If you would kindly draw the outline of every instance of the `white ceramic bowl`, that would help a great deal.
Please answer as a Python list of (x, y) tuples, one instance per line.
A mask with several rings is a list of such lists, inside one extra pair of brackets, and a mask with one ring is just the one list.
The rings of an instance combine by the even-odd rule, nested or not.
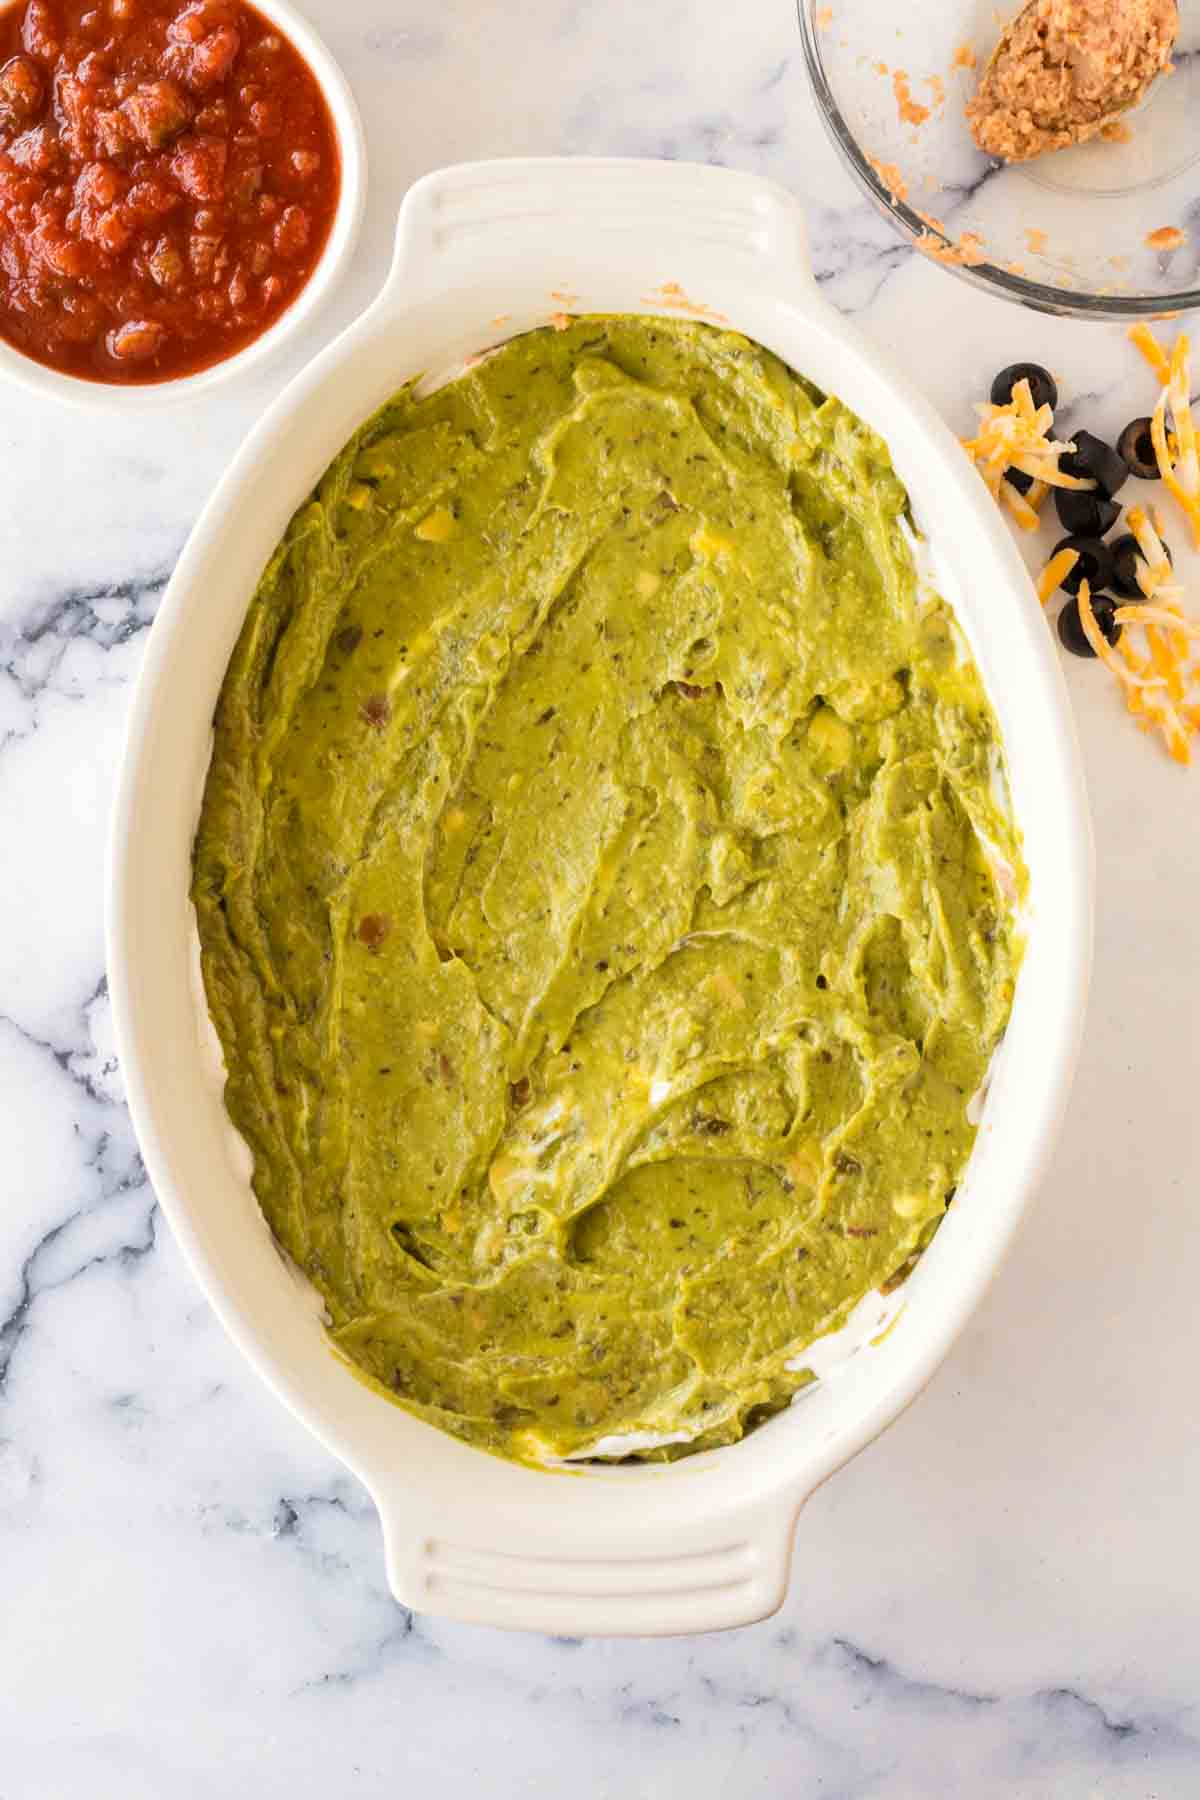
[[(195, 527), (160, 607), (134, 700), (111, 840), (108, 964), (121, 1062), (138, 1136), (154, 1187), (203, 1288), (235, 1341), (279, 1396), (370, 1489), (382, 1517), (390, 1582), (398, 1599), (418, 1609), (506, 1626), (576, 1633), (671, 1633), (735, 1625), (769, 1614), (785, 1594), (794, 1524), (805, 1497), (902, 1411), (932, 1374), (993, 1274), (1047, 1158), (1065, 1102), (1082, 1023), (1091, 941), (1091, 847), (1080, 761), (1057, 657), (1023, 565), (985, 488), (932, 408), (820, 298), (807, 265), (802, 220), (791, 196), (757, 179), (717, 169), (655, 162), (568, 160), (487, 163), (444, 170), (417, 183), (402, 206), (393, 271), (371, 309), (294, 380), (247, 440)], [(887, 438), (919, 519), (931, 523), (943, 590), (956, 606), (1000, 718), (1031, 879), (1028, 950), (968, 1174), (885, 1339), (849, 1356), (786, 1411), (738, 1444), (672, 1464), (545, 1473), (505, 1463), (436, 1431), (359, 1383), (328, 1349), (311, 1298), (278, 1255), (229, 1143), (230, 1128), (206, 1059), (194, 996), (195, 926), (188, 900), (191, 849), (217, 694), (255, 582), (291, 515), (353, 429), (408, 376), (452, 368), (474, 350), (543, 321), (568, 303), (574, 309), (721, 316), (850, 405)]]
[(347, 80), (320, 36), (300, 11), (286, 0), (254, 0), (255, 8), (290, 40), (310, 67), (328, 105), (341, 158), (341, 182), (338, 203), (322, 255), (294, 301), (269, 328), (240, 351), (189, 376), (148, 383), (111, 383), (85, 379), (45, 366), (0, 338), (0, 374), (42, 397), (90, 409), (115, 411), (125, 416), (189, 401), (203, 392), (255, 370), (278, 353), (324, 301), (341, 276), (353, 252), (361, 226), (366, 194), (366, 147), (360, 116)]

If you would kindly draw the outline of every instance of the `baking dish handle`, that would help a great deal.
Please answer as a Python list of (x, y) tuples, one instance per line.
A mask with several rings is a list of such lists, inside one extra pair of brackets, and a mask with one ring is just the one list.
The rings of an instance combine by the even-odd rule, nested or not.
[(553, 1634), (642, 1636), (687, 1634), (750, 1624), (775, 1612), (786, 1594), (794, 1529), (804, 1495), (778, 1495), (698, 1520), (681, 1519), (675, 1497), (655, 1490), (648, 1470), (644, 1504), (630, 1517), (628, 1488), (622, 1496), (623, 1530), (601, 1511), (588, 1529), (574, 1514), (571, 1476), (538, 1476), (556, 1489), (546, 1507), (513, 1507), (508, 1530), (503, 1504), (484, 1513), (468, 1502), (466, 1510), (450, 1499), (447, 1514), (423, 1527), (411, 1510), (417, 1503), (412, 1493), (375, 1494), (383, 1526), (389, 1583), (397, 1600), (413, 1610), (470, 1622)]
[(496, 263), (519, 268), (527, 255), (559, 260), (565, 281), (577, 263), (616, 258), (641, 268), (694, 251), (712, 266), (753, 265), (761, 278), (766, 264), (792, 293), (801, 284), (816, 293), (807, 251), (807, 236), (800, 204), (785, 188), (756, 175), (705, 165), (649, 159), (567, 157), (498, 160), (451, 166), (423, 177), (408, 192), (401, 206), (393, 265), (380, 298), (406, 299), (423, 290), (444, 290), (454, 278), (495, 272)]

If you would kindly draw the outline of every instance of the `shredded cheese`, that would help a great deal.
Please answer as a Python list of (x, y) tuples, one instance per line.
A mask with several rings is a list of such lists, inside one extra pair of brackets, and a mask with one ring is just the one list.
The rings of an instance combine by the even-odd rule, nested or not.
[(1152, 623), (1145, 623), (1145, 630), (1153, 667), (1164, 679), (1168, 698), (1173, 702), (1182, 700), (1184, 696), (1183, 678), (1177, 657), (1157, 626)]
[(1045, 606), (1065, 579), (1071, 572), (1079, 560), (1078, 552), (1069, 548), (1063, 548), (1050, 558), (1040, 573), (1037, 583), (1038, 598)]
[(1124, 663), (1102, 633), (1096, 620), (1091, 602), (1089, 583), (1084, 579), (1080, 585), (1077, 601), (1080, 619), (1085, 636), (1098, 658), (1117, 676), (1124, 686), (1131, 684), (1144, 689), (1158, 688), (1165, 685), (1160, 677), (1135, 675)]
[(1192, 731), (1171, 700), (1162, 700), (1156, 709), (1155, 720), (1159, 725), (1169, 753), (1174, 760), (1185, 767), (1191, 763), (1191, 750), (1189, 740)]
[[(1157, 509), (1134, 504), (1127, 509), (1127, 525), (1138, 546), (1133, 568), (1143, 599), (1118, 605), (1112, 616), (1120, 629), (1115, 645), (1108, 642), (1099, 626), (1088, 581), (1081, 581), (1076, 601), (1082, 631), (1093, 653), (1118, 683), (1127, 709), (1140, 731), (1159, 737), (1170, 757), (1181, 766), (1191, 764), (1193, 739), (1200, 737), (1200, 621), (1186, 616), (1179, 605), (1183, 595), (1164, 542), (1164, 526)], [(980, 424), (975, 437), (963, 442), (990, 491), (1024, 530), (1033, 530), (1050, 486), (1091, 489), (1096, 484), (1062, 474), (1058, 458), (1075, 446), (1051, 441), (1052, 416), (1048, 407), (1035, 408), (1028, 382), (1020, 382), (1006, 406), (978, 405)], [(1150, 424), (1155, 457), (1165, 487), (1186, 514), (1198, 548), (1200, 544), (1200, 445), (1190, 403), (1191, 365), (1189, 340), (1182, 332), (1168, 353), (1143, 323), (1128, 333), (1157, 376), (1161, 390)], [(1052, 555), (1036, 576), (1036, 592), (1045, 607), (1080, 560), (1077, 552), (1066, 547)], [(1007, 476), (1015, 468), (1032, 476), (1034, 485), (1022, 496)]]
[(1137, 603), (1117, 609), (1114, 616), (1119, 623), (1142, 624), (1160, 626), (1171, 632), (1184, 637), (1200, 639), (1200, 623), (1168, 609)]
[[(1074, 449), (1074, 443), (1056, 442), (1048, 436), (1054, 419), (1048, 404), (1035, 409), (1028, 379), (1015, 383), (1010, 401), (1004, 405), (980, 403), (975, 407), (981, 421), (974, 437), (962, 440), (994, 498), (1004, 501), (1024, 525), (1023, 513), (1006, 494), (1006, 472), (1012, 467), (1048, 487), (1087, 490), (1095, 488), (1094, 480), (1072, 476), (1059, 469), (1059, 458)], [(1014, 499), (1022, 499), (1013, 489)]]
[(1129, 327), (1128, 336), (1150, 365), (1161, 385), (1166, 385), (1169, 374), (1169, 360), (1148, 326), (1144, 321), (1140, 321)]
[[(1117, 645), (1120, 657), (1114, 656), (1099, 630), (1085, 581), (1081, 586), (1079, 605), (1081, 623), (1089, 643), (1121, 682), (1128, 709), (1142, 730), (1158, 731), (1171, 758), (1184, 767), (1192, 761), (1191, 739), (1200, 732), (1200, 706), (1188, 701), (1188, 688), (1200, 678), (1200, 664), (1188, 664), (1190, 641), (1200, 641), (1200, 622), (1184, 616), (1173, 604), (1135, 603), (1118, 607), (1113, 618), (1123, 629)], [(1140, 655), (1130, 640), (1132, 631), (1142, 631), (1148, 654)]]
[(1023, 530), (1031, 532), (1037, 530), (1040, 522), (1038, 512), (1011, 482), (1006, 478), (1002, 478), (999, 487), (999, 496), (1012, 514), (1017, 523)]
[(1200, 548), (1200, 494), (1190, 494), (1172, 462), (1166, 436), (1165, 413), (1169, 393), (1164, 389), (1160, 395), (1151, 419), (1151, 437), (1157, 463), (1164, 485), (1176, 500), (1190, 521), (1194, 541)]
[(1172, 352), (1167, 389), (1176, 443), (1174, 472), (1186, 498), (1183, 502), (1192, 530), (1194, 544), (1200, 549), (1200, 459), (1197, 455), (1196, 436), (1190, 401), (1191, 373), (1190, 341), (1187, 333), (1179, 332)]
[[(1123, 632), (1118, 641), (1118, 647), (1131, 671), (1136, 674), (1150, 674), (1152, 667), (1151, 662), (1146, 658), (1139, 656), (1133, 647), (1129, 633)], [(1131, 695), (1131, 700), (1136, 699), (1140, 707), (1140, 695)]]
[(1136, 565), (1136, 577), (1141, 591), (1148, 599), (1164, 593), (1177, 593), (1182, 591), (1170, 586), (1173, 569), (1158, 530), (1141, 506), (1128, 508), (1127, 523), (1141, 553)]
[[(1186, 332), (1179, 332), (1169, 355), (1143, 322), (1131, 327), (1128, 335), (1148, 361), (1160, 383), (1161, 390), (1151, 418), (1151, 439), (1159, 472), (1165, 486), (1187, 516), (1195, 546), (1200, 549), (1200, 459), (1190, 398), (1191, 376), (1190, 340)], [(1171, 430), (1167, 425), (1168, 406), (1171, 414)]]

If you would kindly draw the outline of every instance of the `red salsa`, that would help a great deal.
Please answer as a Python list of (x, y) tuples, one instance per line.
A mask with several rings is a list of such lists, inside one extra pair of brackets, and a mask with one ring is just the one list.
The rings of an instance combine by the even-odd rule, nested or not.
[(259, 336), (296, 299), (319, 259), (338, 203), (341, 167), (333, 124), (317, 80), (295, 47), (266, 19), (241, 0), (32, 0), (0, 14), (0, 337), (40, 362), (72, 375), (108, 382), (145, 383), (186, 375), (224, 359)]

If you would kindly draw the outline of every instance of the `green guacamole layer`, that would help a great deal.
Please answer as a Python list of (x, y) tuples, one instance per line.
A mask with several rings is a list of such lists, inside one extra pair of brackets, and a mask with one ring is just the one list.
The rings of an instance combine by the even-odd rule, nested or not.
[(338, 1351), (408, 1410), (477, 1446), (528, 1462), (585, 1454), (667, 1456), (734, 1441), (812, 1379), (804, 1352), (925, 1247), (952, 1197), (975, 1138), (966, 1113), (1008, 1017), (1021, 945), (1002, 894), (1023, 888), (995, 718), (947, 609), (918, 583), (905, 529), (907, 498), (878, 436), (752, 341), (707, 325), (634, 317), (589, 317), (519, 337), (431, 396), (406, 386), (355, 435), (296, 514), (261, 580), (223, 684), (193, 863), (206, 995), (227, 1064), (226, 1107), (254, 1154), (254, 1189), (277, 1240), (322, 1293)]

